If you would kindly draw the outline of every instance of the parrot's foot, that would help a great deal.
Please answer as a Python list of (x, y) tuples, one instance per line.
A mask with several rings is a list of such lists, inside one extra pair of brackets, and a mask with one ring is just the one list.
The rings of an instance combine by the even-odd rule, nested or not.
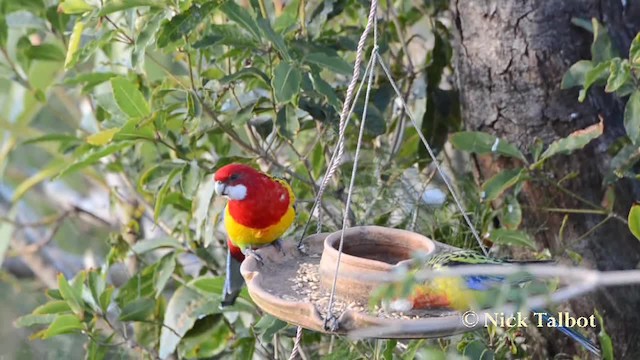
[(285, 252), (284, 252), (282, 240), (278, 239), (271, 244), (283, 255), (285, 255)]
[(255, 250), (251, 248), (246, 248), (243, 250), (243, 254), (246, 256), (251, 256), (255, 258), (260, 264), (260, 265), (264, 265), (264, 263), (262, 257), (263, 256), (258, 255), (256, 251), (257, 250)]
[(297, 247), (297, 248), (303, 255), (307, 255), (307, 251), (305, 245), (302, 243), (300, 243)]
[(323, 326), (325, 331), (336, 332), (339, 328), (338, 318), (332, 314), (328, 314), (330, 315), (324, 320)]

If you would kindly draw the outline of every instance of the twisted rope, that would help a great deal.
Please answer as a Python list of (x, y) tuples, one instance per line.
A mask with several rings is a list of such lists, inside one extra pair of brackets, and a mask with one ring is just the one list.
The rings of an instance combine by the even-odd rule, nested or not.
[(302, 328), (303, 327), (299, 326), (297, 328), (296, 335), (294, 343), (294, 348), (293, 346), (292, 352), (289, 358), (289, 360), (295, 360), (299, 353), (300, 349), (300, 345), (302, 337)]
[[(335, 150), (329, 162), (327, 170), (325, 173), (314, 202), (310, 210), (312, 215), (321, 200), (331, 178), (335, 173), (338, 168), (344, 152), (344, 138), (347, 125), (355, 106), (354, 97), (354, 92), (360, 76), (362, 63), (364, 54), (364, 48), (366, 40), (372, 28), (374, 28), (374, 34), (378, 35), (374, 25), (375, 17), (377, 6), (377, 0), (372, 0), (367, 22), (366, 26), (359, 40), (356, 52), (356, 56), (352, 78), (348, 86), (344, 103), (342, 108), (339, 125), (339, 135)], [(298, 247), (300, 247), (309, 225), (311, 216), (305, 226), (298, 242)], [(358, 89), (355, 99), (359, 96), (364, 80)], [(365, 78), (366, 76), (366, 68), (365, 70)]]

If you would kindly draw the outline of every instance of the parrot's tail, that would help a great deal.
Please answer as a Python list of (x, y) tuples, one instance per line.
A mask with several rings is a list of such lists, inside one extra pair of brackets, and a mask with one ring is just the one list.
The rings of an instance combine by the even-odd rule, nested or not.
[[(572, 328), (563, 326), (556, 327), (556, 329), (571, 338), (590, 352), (599, 357), (601, 356), (601, 352), (598, 346), (589, 339), (577, 331)], [(541, 312), (541, 317), (546, 324), (550, 318), (549, 312)]]
[(232, 306), (236, 300), (245, 283), (240, 271), (241, 260), (239, 260), (232, 254), (232, 250), (228, 248), (226, 271), (225, 282), (222, 296), (221, 307)]

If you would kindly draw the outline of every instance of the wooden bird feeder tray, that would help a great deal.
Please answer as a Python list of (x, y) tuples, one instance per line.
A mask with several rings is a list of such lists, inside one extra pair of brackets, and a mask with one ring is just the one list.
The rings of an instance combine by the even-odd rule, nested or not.
[[(310, 236), (303, 241), (307, 253), (300, 252), (292, 238), (284, 241), (282, 253), (274, 247), (268, 246), (257, 250), (263, 261), (259, 262), (253, 257), (249, 257), (242, 263), (241, 272), (246, 281), (249, 293), (254, 302), (266, 312), (286, 322), (319, 332), (343, 334), (371, 327), (385, 327), (384, 338), (423, 338), (447, 336), (473, 330), (463, 325), (461, 314), (454, 311), (438, 309), (428, 310), (414, 310), (404, 313), (388, 312), (380, 307), (369, 309), (369, 295), (384, 282), (375, 280), (377, 275), (388, 274), (398, 267), (411, 261), (413, 253), (418, 250), (431, 255), (449, 247), (419, 234), (403, 230), (374, 226), (351, 227), (345, 231), (343, 249), (336, 287), (333, 309), (333, 314), (337, 316), (337, 324), (332, 331), (326, 331), (324, 319), (334, 278), (341, 232), (319, 234)], [(392, 328), (393, 334), (386, 333)]]

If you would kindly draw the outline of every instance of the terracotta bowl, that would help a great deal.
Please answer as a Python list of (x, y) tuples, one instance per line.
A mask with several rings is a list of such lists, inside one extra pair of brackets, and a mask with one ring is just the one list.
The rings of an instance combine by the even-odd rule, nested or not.
[[(461, 333), (472, 329), (464, 326), (460, 314), (454, 311), (442, 310), (428, 310), (406, 316), (394, 317), (387, 316), (368, 308), (368, 295), (380, 282), (369, 280), (372, 274), (383, 274), (409, 261), (413, 252), (419, 249), (428, 253), (436, 253), (449, 246), (431, 240), (421, 235), (402, 230), (370, 226), (346, 229), (337, 284), (336, 304), (342, 303), (342, 308), (335, 306), (331, 332), (324, 327), (327, 310), (327, 301), (335, 270), (340, 233), (311, 235), (304, 240), (306, 252), (299, 252), (293, 239), (285, 240), (282, 253), (270, 245), (256, 251), (262, 258), (262, 263), (250, 256), (242, 263), (241, 272), (246, 281), (249, 293), (254, 302), (264, 311), (286, 322), (319, 332), (343, 334), (360, 332), (361, 336), (380, 338), (417, 338), (440, 337)], [(312, 281), (299, 283), (300, 276), (307, 277), (309, 268), (313, 270)], [(312, 297), (309, 293), (320, 293), (318, 297)], [(353, 308), (354, 303), (365, 305)]]
[[(395, 268), (409, 264), (415, 251), (420, 251), (428, 255), (433, 253), (436, 249), (435, 243), (425, 236), (405, 230), (375, 226), (362, 226), (350, 228), (345, 230), (343, 246), (336, 286), (336, 294), (347, 299), (368, 303), (370, 293), (383, 284), (376, 275), (383, 275), (393, 272)], [(338, 231), (326, 237), (320, 264), (320, 283), (325, 289), (330, 290), (333, 284), (339, 253), (339, 246), (342, 232)]]

